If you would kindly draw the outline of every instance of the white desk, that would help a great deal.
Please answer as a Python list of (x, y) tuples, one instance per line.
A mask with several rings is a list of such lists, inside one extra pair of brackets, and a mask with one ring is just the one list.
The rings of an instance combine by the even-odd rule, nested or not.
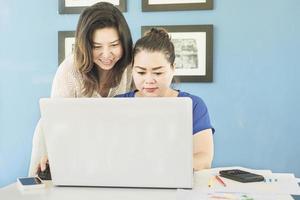
[(46, 181), (46, 188), (40, 189), (35, 189), (27, 191), (22, 191), (18, 189), (16, 183), (12, 184), (0, 189), (0, 199), (3, 200), (41, 200), (84, 200), (86, 199), (91, 200), (95, 199), (100, 200), (164, 200), (176, 200), (176, 189), (143, 189), (121, 188), (111, 188), (89, 187), (54, 187), (50, 181)]
[[(127, 188), (114, 188), (92, 187), (61, 187), (53, 186), (51, 181), (45, 181), (46, 185), (46, 188), (40, 189), (34, 189), (26, 191), (22, 191), (18, 189), (16, 183), (12, 184), (0, 189), (0, 200), (41, 200), (39, 199), (46, 200), (83, 200), (87, 199), (91, 200), (95, 199), (100, 200), (176, 200), (177, 193), (176, 189), (149, 189)], [(194, 186), (199, 188), (203, 188), (207, 187), (208, 181), (211, 177), (211, 174), (218, 172), (220, 168), (215, 168), (213, 169), (194, 173)], [(227, 186), (230, 186), (230, 180), (226, 180)], [(213, 187), (217, 188), (218, 186), (222, 188), (224, 186), (216, 185)], [(244, 169), (239, 167), (229, 167), (231, 168), (235, 168)], [(261, 171), (266, 171), (270, 173), (269, 170), (261, 170)], [(233, 180), (231, 182), (236, 184)]]

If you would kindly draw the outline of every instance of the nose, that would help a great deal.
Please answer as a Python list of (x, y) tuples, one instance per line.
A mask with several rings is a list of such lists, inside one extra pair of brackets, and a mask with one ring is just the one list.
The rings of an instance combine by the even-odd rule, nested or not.
[(101, 52), (101, 56), (106, 59), (106, 58), (110, 58), (110, 57), (112, 54), (112, 52), (110, 48), (108, 47), (104, 47)]
[(156, 82), (155, 78), (151, 73), (147, 73), (145, 79), (145, 83), (150, 84), (152, 84)]

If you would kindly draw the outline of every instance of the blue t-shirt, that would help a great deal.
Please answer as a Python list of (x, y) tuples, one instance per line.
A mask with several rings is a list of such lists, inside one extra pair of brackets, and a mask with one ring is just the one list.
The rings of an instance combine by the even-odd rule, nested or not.
[[(215, 130), (214, 129), (211, 124), (209, 114), (206, 106), (204, 102), (200, 97), (190, 94), (186, 92), (178, 91), (179, 92), (178, 97), (188, 97), (192, 99), (193, 105), (193, 134), (195, 134), (199, 132), (200, 131), (207, 129), (212, 129), (213, 134)], [(135, 95), (136, 91), (133, 91), (115, 96), (116, 97), (135, 97)]]

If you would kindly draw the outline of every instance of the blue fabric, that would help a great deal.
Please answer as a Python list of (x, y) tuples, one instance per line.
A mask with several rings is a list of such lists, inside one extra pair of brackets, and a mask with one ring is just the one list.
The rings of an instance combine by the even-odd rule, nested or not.
[[(215, 131), (211, 124), (209, 115), (208, 110), (204, 102), (200, 97), (190, 94), (186, 92), (178, 91), (179, 92), (178, 97), (188, 97), (192, 99), (193, 105), (193, 134), (195, 134), (199, 132), (200, 131), (207, 129), (212, 129), (213, 134)], [(137, 91), (133, 91), (115, 96), (116, 97), (135, 97), (135, 92)]]

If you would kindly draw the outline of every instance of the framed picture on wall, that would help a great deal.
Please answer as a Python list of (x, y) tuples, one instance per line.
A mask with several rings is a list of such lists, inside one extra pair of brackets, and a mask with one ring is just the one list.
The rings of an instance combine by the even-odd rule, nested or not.
[(111, 3), (117, 7), (122, 12), (126, 12), (127, 10), (126, 4), (126, 0), (59, 0), (59, 14), (78, 14), (82, 12), (82, 10), (89, 6), (90, 6), (98, 2), (107, 2)]
[(177, 25), (175, 26), (142, 26), (142, 35), (153, 27), (159, 28), (163, 28), (169, 32), (170, 36), (175, 48), (175, 77), (181, 82), (213, 82), (213, 25)]
[(73, 53), (74, 53), (75, 41), (75, 31), (59, 31), (58, 34), (58, 65), (60, 65), (63, 60), (68, 56)]
[(151, 11), (171, 11), (190, 10), (209, 10), (213, 9), (213, 0), (142, 0), (142, 11), (146, 11), (144, 12)]

